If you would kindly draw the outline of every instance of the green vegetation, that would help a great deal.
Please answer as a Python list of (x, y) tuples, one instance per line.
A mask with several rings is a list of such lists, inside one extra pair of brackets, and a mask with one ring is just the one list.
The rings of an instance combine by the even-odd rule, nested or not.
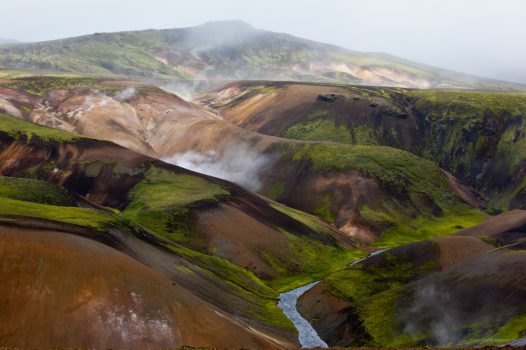
[(159, 42), (160, 36), (155, 37), (146, 33), (140, 35), (144, 40), (137, 40), (139, 35), (135, 33), (96, 34), (90, 37), (85, 37), (68, 40), (59, 44), (52, 42), (33, 44), (31, 50), (32, 54), (28, 55), (24, 47), (16, 47), (0, 51), (0, 64), (5, 67), (20, 67), (44, 71), (78, 73), (104, 76), (116, 74), (136, 76), (151, 76), (159, 73), (177, 75), (177, 71), (171, 69), (148, 53), (146, 47), (142, 48), (136, 45), (142, 45), (150, 47)]
[(415, 105), (418, 109), (425, 110), (431, 109), (435, 112), (431, 117), (436, 118), (449, 118), (455, 120), (459, 118), (466, 120), (483, 119), (485, 111), (490, 111), (496, 114), (504, 112), (514, 115), (523, 115), (526, 108), (526, 94), (522, 93), (479, 92), (461, 91), (433, 90), (403, 90), (406, 94), (416, 99)]
[(510, 340), (520, 339), (525, 337), (526, 331), (526, 314), (522, 313), (514, 316), (509, 319), (497, 329), (495, 333), (487, 337), (488, 341), (475, 345), (495, 345), (497, 339), (497, 344), (505, 345), (510, 343)]
[(390, 251), (386, 252), (379, 256), (375, 262), (369, 262), (356, 265), (335, 273), (324, 279), (327, 285), (330, 293), (339, 298), (354, 302), (358, 302), (378, 293), (404, 285), (415, 279), (426, 275), (439, 269), (440, 265), (438, 260), (439, 256), (439, 248), (437, 244), (431, 241), (424, 241), (417, 243), (419, 249), (408, 250), (408, 252), (397, 252), (396, 255)]
[(150, 229), (164, 237), (177, 242), (186, 241), (190, 232), (187, 222), (192, 207), (203, 203), (216, 201), (227, 198), (230, 194), (228, 190), (218, 185), (197, 176), (184, 174), (178, 174), (164, 169), (152, 167), (147, 171), (143, 180), (128, 193), (129, 203), (122, 215)]
[(105, 231), (108, 224), (118, 224), (117, 218), (110, 214), (99, 210), (73, 207), (58, 206), (28, 202), (6, 198), (0, 198), (0, 215), (23, 216), (33, 218), (50, 220), (60, 222), (91, 228), (100, 231)]
[(100, 79), (93, 78), (68, 77), (64, 76), (60, 77), (57, 76), (53, 77), (32, 77), (15, 80), (2, 84), (5, 86), (14, 89), (23, 90), (38, 96), (44, 96), (48, 91), (53, 90), (83, 88), (92, 88), (96, 87), (103, 90), (111, 91), (115, 89), (110, 87), (109, 85), (103, 85), (99, 84)]
[[(325, 44), (310, 42), (284, 34), (274, 33), (252, 36), (250, 41), (231, 37), (232, 32), (251, 32), (255, 29), (242, 24), (234, 31), (231, 23), (219, 24), (206, 24), (200, 27), (163, 30), (150, 30), (114, 33), (97, 33), (92, 35), (49, 42), (0, 47), (0, 66), (14, 70), (9, 76), (25, 75), (17, 72), (24, 69), (43, 72), (57, 72), (103, 76), (127, 76), (154, 77), (174, 76), (184, 79), (192, 79), (212, 69), (219, 79), (233, 80), (250, 79), (281, 79), (364, 84), (364, 81), (354, 76), (349, 67), (358, 66), (364, 69), (387, 70), (394, 75), (393, 80), (424, 87), (436, 84), (447, 84), (454, 86), (509, 88), (516, 85), (481, 79), (475, 82), (460, 75), (446, 74), (436, 69), (421, 67), (398, 58), (379, 54), (348, 52)], [(218, 37), (231, 44), (226, 48), (211, 40)], [(200, 50), (199, 55), (195, 55), (195, 48), (209, 48)]]
[(331, 232), (329, 227), (327, 225), (320, 221), (318, 217), (309, 214), (286, 206), (275, 202), (271, 203), (271, 205), (274, 208), (280, 211), (290, 217), (302, 223), (317, 232), (325, 233), (329, 234)]
[(358, 313), (365, 329), (372, 339), (371, 346), (407, 347), (414, 346), (417, 340), (403, 332), (400, 332), (396, 314), (397, 305), (402, 288), (394, 288), (374, 295), (360, 302), (358, 306)]
[(352, 143), (362, 145), (379, 145), (378, 140), (374, 133), (374, 129), (372, 127), (363, 125), (365, 126), (352, 127), (351, 131), (352, 137)]
[(256, 86), (252, 86), (249, 88), (247, 90), (248, 93), (261, 94), (270, 94), (277, 93), (281, 90), (278, 88), (273, 86), (265, 85), (260, 85)]
[(335, 122), (331, 120), (323, 120), (319, 119), (313, 121), (294, 125), (287, 129), (282, 135), (282, 137), (300, 140), (323, 141), (329, 141), (348, 144), (352, 143), (352, 136), (346, 126), (343, 125), (337, 126)]
[(293, 289), (320, 279), (332, 273), (345, 268), (348, 264), (362, 255), (361, 252), (348, 250), (343, 248), (331, 247), (323, 243), (311, 239), (300, 237), (284, 232), (289, 242), (289, 245), (292, 251), (292, 256), (287, 257), (287, 261), (277, 260), (273, 263), (279, 266), (274, 268), (280, 272), (280, 277), (268, 282), (271, 287), (281, 292), (288, 291)]
[(71, 142), (85, 137), (68, 132), (36, 124), (14, 117), (0, 113), (0, 132), (3, 132), (15, 138), (19, 138), (25, 136), (30, 141), (35, 137), (43, 141)]
[(277, 291), (269, 287), (252, 273), (234, 264), (223, 258), (207, 255), (181, 246), (169, 245), (165, 245), (171, 250), (188, 261), (202, 269), (211, 278), (217, 279), (227, 283), (240, 295), (246, 300), (259, 307), (259, 312), (252, 314), (255, 319), (263, 320), (269, 324), (283, 329), (294, 330), (292, 323), (288, 320), (277, 306), (277, 301), (279, 294)]
[(314, 210), (314, 214), (315, 214), (327, 222), (332, 223), (334, 223), (335, 219), (335, 215), (331, 207), (334, 195), (332, 192), (327, 192), (324, 196), (322, 200), (318, 202), (317, 206)]
[[(445, 175), (436, 164), (405, 151), (387, 147), (358, 145), (350, 146), (331, 144), (298, 144), (291, 147), (294, 161), (311, 161), (314, 171), (321, 173), (336, 171), (346, 172), (354, 169), (368, 177), (376, 180), (390, 194), (377, 199), (370, 205), (363, 205), (360, 209), (361, 217), (379, 227), (384, 227), (379, 234), (381, 239), (377, 244), (381, 246), (394, 246), (436, 236), (448, 235), (462, 228), (467, 228), (483, 221), (488, 216), (464, 203), (451, 189)], [(328, 192), (318, 204), (314, 213), (328, 222), (334, 222), (334, 213), (332, 209), (332, 193)]]
[(478, 210), (472, 208), (464, 204), (457, 203), (447, 208), (444, 214), (440, 216), (435, 216), (430, 214), (426, 214), (413, 218), (409, 218), (392, 210), (372, 210), (367, 206), (364, 205), (360, 210), (360, 216), (371, 223), (382, 224), (388, 224), (390, 227), (380, 230), (380, 241), (374, 244), (383, 247), (393, 247), (414, 242), (419, 240), (450, 235), (462, 229), (471, 227), (476, 225), (488, 218), (488, 215)]
[(327, 287), (327, 292), (338, 298), (350, 302), (353, 308), (357, 310), (357, 315), (362, 322), (368, 334), (372, 337), (372, 341), (366, 345), (377, 346), (410, 346), (415, 344), (415, 340), (400, 330), (400, 326), (396, 324), (397, 320), (396, 314), (399, 294), (403, 290), (403, 286), (410, 282), (439, 270), (439, 248), (437, 244), (431, 241), (425, 241), (414, 244), (419, 246), (407, 250), (394, 252), (388, 251), (377, 257), (375, 261), (368, 261), (348, 268), (329, 275), (324, 281)]
[(526, 123), (526, 95), (519, 93), (498, 93), (430, 90), (431, 91), (403, 91), (411, 99), (418, 114), (425, 116), (427, 123), (425, 137), (422, 142), (424, 146), (420, 152), (425, 157), (439, 162), (458, 177), (468, 183), (472, 183), (490, 199), (489, 208), (493, 211), (521, 207), (515, 203), (522, 200), (524, 184), (521, 178), (520, 183), (513, 179), (526, 158), (526, 141), (523, 130)]
[[(352, 262), (366, 256), (365, 252), (358, 250), (343, 249), (338, 247), (332, 247), (309, 238), (293, 235), (285, 231), (281, 231), (286, 237), (293, 253), (287, 262), (282, 262), (269, 254), (265, 255), (266, 259), (282, 276), (274, 280), (269, 283), (272, 287), (280, 291), (287, 291), (309, 283), (342, 269)], [(272, 207), (300, 222), (315, 231), (322, 234), (330, 234), (331, 230), (328, 225), (320, 221), (316, 216), (276, 203), (271, 203)], [(290, 265), (295, 266), (296, 272), (293, 276), (289, 273)]]
[(75, 202), (73, 198), (64, 188), (45, 181), (31, 179), (7, 177), (0, 176), (0, 197), (13, 199), (22, 201), (59, 206), (74, 206)]

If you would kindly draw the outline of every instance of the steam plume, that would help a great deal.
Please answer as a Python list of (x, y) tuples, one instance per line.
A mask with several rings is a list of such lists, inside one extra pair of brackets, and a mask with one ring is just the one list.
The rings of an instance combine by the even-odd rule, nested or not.
[(262, 183), (261, 177), (264, 173), (272, 164), (274, 160), (271, 156), (261, 154), (245, 143), (236, 142), (228, 144), (221, 152), (213, 150), (203, 153), (199, 153), (191, 151), (175, 155), (166, 159), (167, 162), (201, 173), (227, 180), (233, 182), (253, 191), (257, 191), (261, 189)]

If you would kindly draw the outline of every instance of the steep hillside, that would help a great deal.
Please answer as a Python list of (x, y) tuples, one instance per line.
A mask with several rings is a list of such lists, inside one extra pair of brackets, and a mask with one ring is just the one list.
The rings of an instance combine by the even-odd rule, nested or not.
[(501, 89), (524, 89), (521, 85), (470, 76), (423, 65), (385, 54), (358, 52), (294, 37), (290, 35), (260, 30), (240, 21), (210, 22), (200, 26), (187, 28), (110, 33), (98, 33), (81, 37), (39, 43), (12, 45), (0, 49), (0, 68), (26, 69), (44, 72), (55, 72), (102, 75), (120, 75), (150, 77), (166, 77), (195, 80), (224, 80), (257, 79), (314, 81), (427, 88), (432, 87), (458, 87)]
[[(239, 346), (238, 338), (249, 346), (262, 347), (289, 346), (295, 342), (291, 325), (276, 306), (277, 291), (320, 277), (344, 266), (354, 254), (352, 242), (334, 229), (303, 213), (279, 206), (229, 183), (197, 174), (130, 151), (117, 145), (26, 122), (16, 118), (0, 115), (0, 174), (9, 177), (0, 178), (0, 211), (2, 225), (6, 226), (5, 241), (12, 240), (21, 250), (4, 252), (13, 255), (13, 259), (24, 259), (26, 249), (33, 251), (48, 265), (44, 270), (20, 272), (20, 278), (46, 279), (42, 287), (58, 291), (67, 301), (79, 297), (72, 291), (63, 291), (58, 283), (61, 278), (46, 280), (47, 273), (61, 276), (80, 275), (71, 282), (88, 283), (82, 271), (105, 269), (98, 263), (78, 269), (73, 268), (86, 259), (93, 259), (90, 248), (99, 256), (107, 254), (123, 272), (111, 288), (122, 290), (127, 274), (138, 269), (144, 278), (137, 277), (138, 289), (145, 295), (156, 293), (152, 300), (161, 304), (145, 305), (138, 318), (146, 322), (142, 328), (130, 324), (130, 333), (150, 332), (146, 320), (149, 308), (168, 307), (170, 313), (163, 316), (166, 322), (192, 323), (196, 328), (180, 328), (179, 335), (167, 334), (157, 340), (144, 339), (145, 344), (160, 346), (181, 346), (188, 339), (200, 339), (202, 346)], [(96, 313), (85, 315), (90, 309), (79, 308), (71, 317), (72, 327), (60, 337), (54, 330), (46, 328), (32, 337), (21, 331), (1, 339), (25, 346), (42, 342), (52, 345), (64, 341), (69, 344), (84, 317), (110, 317)], [(58, 231), (63, 238), (55, 250), (68, 250), (57, 260), (41, 249), (48, 243), (30, 238), (19, 243), (11, 226), (21, 227), (22, 233), (29, 236), (41, 231), (48, 235)], [(202, 304), (202, 313), (214, 305), (210, 312), (226, 318), (225, 329), (207, 333), (209, 338), (198, 334), (210, 326), (192, 321), (198, 314), (186, 315), (184, 310), (193, 310)], [(41, 301), (28, 308), (27, 314), (8, 312), (2, 314), (10, 325), (29, 325), (24, 319), (38, 310), (54, 309), (51, 299), (43, 294)], [(173, 283), (185, 290), (178, 297), (190, 306), (179, 310), (169, 303), (178, 289), (161, 294), (147, 286), (150, 280), (161, 285)], [(108, 328), (108, 338), (94, 339), (91, 334), (86, 336), (84, 346), (93, 346), (99, 341), (106, 346), (127, 346), (134, 339), (118, 337)], [(128, 301), (121, 295), (109, 296), (103, 289), (92, 293), (97, 305), (109, 305), (104, 300), (111, 299), (117, 310), (112, 317), (118, 317)], [(17, 293), (17, 276), (9, 272), (12, 283), (6, 293)], [(89, 246), (88, 251), (76, 254), (79, 246)], [(139, 261), (142, 265), (112, 250), (117, 250)], [(64, 308), (56, 308), (56, 317), (60, 316)], [(68, 266), (73, 263), (71, 270), (64, 270), (59, 266)], [(209, 317), (210, 322), (224, 324)], [(108, 277), (115, 273), (109, 268)]]
[(300, 298), (300, 310), (313, 324), (323, 338), (332, 346), (374, 345), (379, 346), (401, 346), (430, 345), (443, 347), (466, 346), (478, 346), (492, 344), (508, 344), (517, 339), (524, 337), (526, 310), (524, 281), (526, 277), (526, 258), (524, 222), (524, 211), (515, 211), (498, 216), (455, 236), (429, 240), (398, 247), (353, 264), (345, 270), (335, 273)]
[(381, 240), (378, 244), (391, 246), (433, 236), (449, 234), (482, 221), (485, 215), (473, 208), (479, 204), (469, 190), (458, 185), (455, 179), (431, 162), (395, 148), (372, 146), (356, 146), (334, 143), (297, 141), (249, 132), (233, 125), (219, 115), (160, 90), (131, 82), (41, 78), (7, 81), (0, 89), (0, 102), (5, 112), (40, 123), (84, 134), (108, 139), (135, 150), (198, 171), (234, 181), (288, 206), (313, 214), (334, 225), (345, 235), (361, 242), (372, 243)]
[(381, 145), (403, 149), (434, 161), (460, 179), (462, 183), (472, 186), (480, 195), (488, 200), (488, 207), (496, 211), (524, 207), (523, 181), (524, 165), (524, 117), (526, 113), (526, 95), (521, 93), (494, 93), (459, 91), (415, 90), (293, 83), (253, 82), (249, 83), (232, 83), (213, 93), (201, 96), (202, 103), (219, 110), (224, 118), (236, 125), (251, 131), (301, 140), (328, 141), (348, 144)]

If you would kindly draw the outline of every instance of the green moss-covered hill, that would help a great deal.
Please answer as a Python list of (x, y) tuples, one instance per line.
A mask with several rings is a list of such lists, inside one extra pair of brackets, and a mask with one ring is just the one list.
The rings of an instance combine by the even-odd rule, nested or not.
[(113, 75), (143, 77), (165, 77), (183, 79), (215, 79), (219, 80), (262, 79), (299, 80), (415, 87), (441, 86), (515, 89), (520, 85), (474, 77), (423, 65), (385, 54), (362, 53), (282, 34), (260, 30), (240, 21), (210, 22), (200, 26), (187, 28), (109, 33), (100, 33), (79, 37), (39, 43), (10, 45), (0, 48), (0, 68), (16, 70), (10, 75), (18, 75), (20, 70), (45, 72), (102, 75)]
[[(373, 145), (352, 145), (341, 142), (326, 143), (323, 139), (308, 141), (271, 137), (235, 126), (200, 106), (183, 100), (174, 95), (140, 83), (112, 80), (49, 77), (8, 80), (1, 83), (4, 100), (0, 107), (14, 115), (43, 124), (111, 141), (141, 153), (169, 160), (175, 155), (187, 153), (218, 154), (235, 163), (235, 159), (244, 159), (247, 152), (255, 157), (265, 159), (265, 166), (250, 170), (247, 176), (260, 183), (258, 191), (270, 199), (319, 217), (349, 238), (365, 243), (375, 243), (382, 246), (392, 246), (430, 237), (446, 235), (480, 222), (486, 215), (477, 209), (478, 203), (469, 190), (457, 185), (455, 179), (443, 171), (433, 162), (396, 148)], [(227, 244), (216, 239), (218, 243), (206, 243), (194, 235), (188, 240), (189, 228), (177, 222), (192, 216), (185, 207), (179, 209), (170, 217), (160, 205), (170, 206), (170, 191), (181, 181), (178, 191), (182, 191), (185, 199), (192, 198), (191, 189), (199, 184), (183, 176), (171, 181), (170, 176), (150, 171), (147, 176), (160, 182), (135, 188), (131, 193), (154, 194), (163, 197), (152, 199), (157, 204), (154, 208), (134, 199), (125, 214), (154, 225), (175, 240), (185, 240), (202, 250), (228, 256), (237, 243)], [(280, 90), (278, 85), (270, 86), (257, 85), (247, 88), (248, 98), (240, 96), (239, 107), (255, 98), (257, 103), (251, 107), (265, 106)], [(256, 264), (262, 268), (261, 273), (272, 275), (282, 267), (282, 263), (267, 256)], [(198, 219), (196, 224), (206, 230), (214, 230), (218, 222), (209, 223)], [(92, 177), (101, 170), (101, 165), (88, 165), (86, 171)], [(230, 195), (220, 189), (211, 191), (223, 199)], [(131, 91), (126, 100), (118, 96)], [(252, 165), (232, 164), (243, 169)], [(22, 125), (13, 124), (10, 128), (21, 129)], [(326, 136), (339, 134), (329, 130)], [(16, 121), (26, 127), (34, 125)], [(233, 238), (234, 231), (227, 234)], [(220, 207), (223, 211), (232, 209)]]
[(524, 234), (524, 211), (516, 211), (491, 219), (480, 225), (454, 236), (424, 241), (391, 249), (352, 264), (346, 269), (332, 274), (300, 299), (300, 311), (332, 346), (383, 346), (404, 347), (428, 345), (441, 347), (499, 345), (508, 344), (524, 336), (526, 309), (524, 285), (526, 251), (522, 238)]
[(345, 266), (355, 254), (353, 243), (334, 229), (311, 216), (267, 201), (230, 183), (193, 173), (133, 152), (111, 143), (92, 139), (23, 121), (6, 115), (0, 115), (0, 182), (0, 214), (2, 223), (27, 227), (59, 227), (68, 232), (76, 232), (137, 257), (171, 279), (227, 313), (238, 316), (257, 327), (263, 327), (294, 342), (294, 332), (290, 323), (276, 306), (278, 292), (326, 275)]
[[(217, 108), (233, 123), (249, 130), (301, 140), (327, 141), (346, 144), (381, 145), (402, 149), (436, 162), (439, 166), (455, 175), (463, 184), (473, 187), (486, 202), (489, 210), (498, 211), (524, 207), (523, 178), (525, 153), (524, 142), (524, 118), (526, 114), (526, 95), (521, 93), (433, 90), (422, 90), (285, 83), (258, 83), (233, 84), (226, 87), (230, 93), (226, 99), (214, 98), (214, 94), (203, 97), (203, 102)], [(259, 93), (254, 90), (254, 86), (272, 87), (273, 92)], [(262, 100), (257, 104), (253, 103), (254, 99)]]

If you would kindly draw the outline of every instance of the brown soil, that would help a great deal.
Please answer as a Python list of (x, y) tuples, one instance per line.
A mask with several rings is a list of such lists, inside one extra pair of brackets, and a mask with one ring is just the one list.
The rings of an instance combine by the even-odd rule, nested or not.
[(7, 346), (26, 348), (31, 347), (47, 348), (56, 347), (116, 348), (177, 347), (187, 344), (210, 347), (235, 347), (239, 346), (273, 348), (287, 344), (258, 333), (197, 298), (184, 289), (137, 261), (105, 245), (82, 237), (54, 231), (23, 229), (11, 227), (0, 227), (0, 260), (2, 260), (0, 278), (0, 299), (8, 301), (0, 306), (0, 322), (3, 326), (0, 336), (0, 343)]

